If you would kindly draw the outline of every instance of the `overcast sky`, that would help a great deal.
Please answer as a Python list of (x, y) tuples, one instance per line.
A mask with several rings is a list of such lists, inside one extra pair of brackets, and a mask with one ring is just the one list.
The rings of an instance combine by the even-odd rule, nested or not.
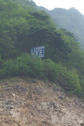
[(79, 10), (83, 15), (84, 13), (84, 0), (33, 0), (36, 4), (44, 7), (49, 9), (50, 10), (54, 9), (55, 8), (64, 8), (68, 9), (74, 7)]

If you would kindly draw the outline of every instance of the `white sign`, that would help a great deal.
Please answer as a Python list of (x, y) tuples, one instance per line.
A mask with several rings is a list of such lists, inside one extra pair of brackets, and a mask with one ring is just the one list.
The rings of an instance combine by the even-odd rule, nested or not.
[(35, 47), (31, 49), (31, 55), (35, 55), (39, 57), (44, 57), (45, 47), (43, 46), (39, 46), (41, 47)]

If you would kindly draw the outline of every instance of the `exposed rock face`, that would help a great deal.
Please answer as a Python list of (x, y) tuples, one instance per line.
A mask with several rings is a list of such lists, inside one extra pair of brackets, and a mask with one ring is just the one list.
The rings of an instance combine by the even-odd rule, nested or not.
[(28, 80), (17, 79), (13, 80), (12, 80), (0, 83), (0, 126), (83, 126), (84, 124), (84, 103), (77, 98), (73, 97), (74, 98), (70, 97), (66, 96), (66, 95), (59, 86), (57, 86), (54, 84), (50, 84), (49, 82), (45, 82), (33, 80), (32, 81)]

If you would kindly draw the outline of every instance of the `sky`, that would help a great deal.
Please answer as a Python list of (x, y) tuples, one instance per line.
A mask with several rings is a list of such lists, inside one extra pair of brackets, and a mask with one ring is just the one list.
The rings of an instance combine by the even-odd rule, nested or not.
[(50, 10), (54, 9), (55, 8), (63, 8), (68, 9), (73, 7), (77, 9), (83, 14), (84, 14), (84, 0), (33, 0), (37, 5), (42, 6)]

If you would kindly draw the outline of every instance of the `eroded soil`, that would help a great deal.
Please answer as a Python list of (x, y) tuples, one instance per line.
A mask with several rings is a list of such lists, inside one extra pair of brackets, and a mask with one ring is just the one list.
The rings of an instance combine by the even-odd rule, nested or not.
[(84, 126), (84, 103), (79, 99), (75, 97), (68, 97), (60, 87), (53, 83), (52, 84), (48, 82), (44, 82), (37, 80), (28, 79), (28, 80), (17, 78), (18, 79), (13, 78), (15, 79), (8, 80), (1, 82), (0, 83), (0, 126)]

